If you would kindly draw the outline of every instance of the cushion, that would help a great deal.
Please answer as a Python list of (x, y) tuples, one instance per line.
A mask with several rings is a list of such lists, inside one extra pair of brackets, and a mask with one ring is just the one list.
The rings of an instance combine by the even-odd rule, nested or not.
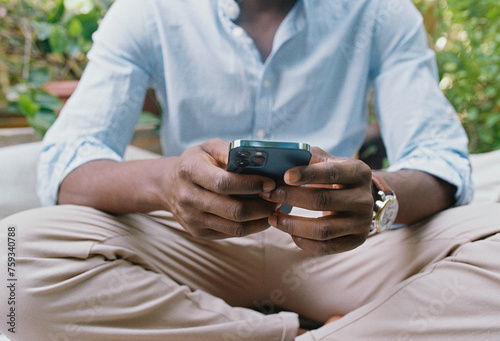
[[(0, 219), (17, 212), (40, 206), (35, 190), (36, 180), (36, 164), (41, 145), (40, 141), (0, 148)], [(488, 153), (471, 155), (472, 171), (472, 179), (476, 189), (474, 198), (472, 203), (493, 202), (500, 202), (500, 150)], [(132, 160), (158, 158), (162, 156), (134, 146), (128, 146), (125, 153), (125, 160)]]
[(500, 150), (496, 150), (488, 153), (476, 154), (472, 154), (470, 158), (472, 166), (472, 178), (475, 188), (475, 194), (472, 203), (495, 202), (500, 202)]
[[(40, 202), (36, 194), (36, 165), (41, 146), (41, 142), (34, 142), (0, 148), (0, 219), (1, 219), (14, 213), (40, 206)], [(161, 157), (160, 155), (132, 146), (128, 146), (124, 155), (125, 160), (149, 159)]]
[(39, 152), (41, 146), (40, 142), (34, 142), (0, 148), (0, 219), (14, 213), (24, 210), (40, 206), (40, 203), (36, 195), (35, 189), (36, 179), (36, 165)]

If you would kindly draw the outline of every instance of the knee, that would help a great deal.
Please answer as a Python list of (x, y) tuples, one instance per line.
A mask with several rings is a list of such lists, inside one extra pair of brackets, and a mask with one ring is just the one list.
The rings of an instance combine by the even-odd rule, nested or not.
[[(64, 298), (75, 284), (75, 278), (86, 271), (102, 264), (102, 258), (87, 259), (89, 251), (97, 238), (98, 233), (87, 224), (90, 208), (55, 206), (31, 210), (10, 216), (0, 221), (0, 261), (3, 266), (8, 265), (8, 270), (0, 272), (0, 282), (8, 286), (8, 290), (0, 290), (0, 308), (10, 314), (9, 321), (12, 320), (12, 327), (18, 337), (25, 339), (52, 339), (47, 328), (47, 317), (56, 320), (56, 316), (64, 307)], [(0, 331), (8, 334), (10, 326), (4, 324)], [(105, 234), (100, 231), (99, 238), (106, 238)], [(68, 304), (67, 312), (75, 308)], [(17, 325), (24, 327), (22, 331)], [(40, 333), (46, 336), (41, 338)]]
[(19, 213), (3, 219), (0, 223), (0, 233), (7, 237), (9, 232), (14, 232), (21, 256), (30, 258), (53, 258), (64, 257), (85, 258), (93, 244), (98, 241), (111, 237), (117, 233), (116, 228), (106, 228), (106, 226), (117, 226), (113, 222), (114, 217), (94, 209), (88, 207), (68, 205), (39, 208)]
[(0, 221), (0, 232), (4, 238), (12, 243), (15, 239), (18, 257), (27, 258), (49, 257), (56, 256), (55, 254), (47, 254), (48, 250), (54, 253), (70, 241), (67, 229), (69, 228), (71, 215), (68, 214), (64, 208), (57, 206), (53, 207), (39, 208), (26, 211), (12, 215)]
[(497, 222), (500, 218), (500, 203), (492, 203), (490, 204), (476, 204), (457, 207), (446, 210), (438, 214), (425, 223), (426, 227), (426, 237), (433, 239), (445, 239), (462, 241), (463, 243), (480, 239), (493, 234), (500, 232), (500, 227)]

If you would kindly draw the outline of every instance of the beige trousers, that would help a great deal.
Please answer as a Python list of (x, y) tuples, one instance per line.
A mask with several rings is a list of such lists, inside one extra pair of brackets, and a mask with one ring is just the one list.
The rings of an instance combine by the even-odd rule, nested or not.
[[(357, 249), (342, 254), (319, 257), (296, 248), (288, 235), (273, 228), (248, 237), (214, 241), (197, 240), (185, 232), (167, 212), (113, 216), (90, 208), (75, 206), (59, 206), (32, 210), (9, 217), (0, 222), (0, 246), (1, 264), (0, 331), (13, 340), (363, 340), (500, 340), (500, 204), (451, 208), (422, 223), (373, 236)], [(297, 314), (322, 323), (332, 315), (346, 315), (339, 320), (296, 338), (299, 324)], [(278, 308), (287, 312), (273, 313)]]

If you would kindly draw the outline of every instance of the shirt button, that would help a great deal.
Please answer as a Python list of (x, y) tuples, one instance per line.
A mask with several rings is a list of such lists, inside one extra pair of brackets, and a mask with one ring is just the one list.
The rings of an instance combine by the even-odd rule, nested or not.
[(259, 129), (256, 134), (258, 139), (262, 139), (266, 137), (266, 135), (267, 135), (265, 130), (263, 129)]
[(267, 79), (263, 81), (262, 85), (265, 89), (269, 88), (271, 84), (270, 80)]
[(229, 14), (233, 17), (238, 14), (238, 8), (236, 6), (232, 5), (231, 4), (228, 8), (228, 10)]
[(232, 31), (233, 35), (236, 37), (240, 37), (242, 36), (244, 32), (243, 28), (242, 28), (238, 26), (239, 27), (235, 27)]

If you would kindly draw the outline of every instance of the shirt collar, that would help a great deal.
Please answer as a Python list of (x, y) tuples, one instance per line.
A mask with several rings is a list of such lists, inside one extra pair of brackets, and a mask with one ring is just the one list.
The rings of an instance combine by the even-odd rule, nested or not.
[[(294, 16), (291, 22), (294, 22), (296, 31), (299, 31), (303, 29), (306, 23), (306, 15), (305, 11), (307, 11), (308, 0), (298, 0), (291, 12)], [(227, 18), (232, 21), (236, 20), (238, 17), (240, 12), (240, 8), (238, 4), (235, 0), (217, 0), (217, 6), (221, 14)], [(299, 10), (295, 9), (299, 6)]]

